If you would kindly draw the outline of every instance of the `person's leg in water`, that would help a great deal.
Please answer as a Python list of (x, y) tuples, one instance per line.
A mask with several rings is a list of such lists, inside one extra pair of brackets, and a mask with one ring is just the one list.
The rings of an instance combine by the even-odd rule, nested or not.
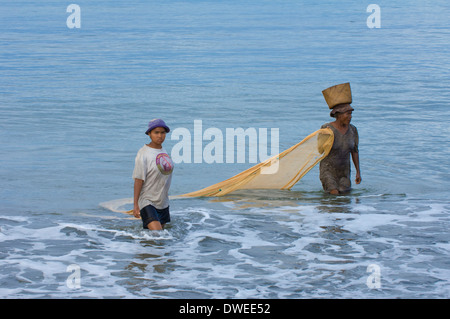
[(158, 221), (153, 221), (147, 224), (147, 228), (150, 230), (162, 230), (164, 229), (164, 225), (163, 225)]

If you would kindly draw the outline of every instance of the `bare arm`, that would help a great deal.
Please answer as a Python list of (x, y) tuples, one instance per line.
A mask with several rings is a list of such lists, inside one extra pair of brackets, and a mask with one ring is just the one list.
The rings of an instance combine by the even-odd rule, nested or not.
[(352, 159), (356, 170), (356, 175), (355, 180), (356, 184), (360, 184), (362, 179), (361, 180), (360, 171), (359, 154), (358, 152), (351, 152)]
[(140, 209), (138, 203), (139, 198), (142, 188), (143, 183), (144, 181), (140, 179), (135, 179), (134, 186), (134, 203), (133, 214), (136, 218), (140, 218)]

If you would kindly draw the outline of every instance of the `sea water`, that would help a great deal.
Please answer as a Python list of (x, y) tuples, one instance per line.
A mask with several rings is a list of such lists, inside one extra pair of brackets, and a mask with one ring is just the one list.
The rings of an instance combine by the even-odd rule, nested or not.
[[(449, 169), (450, 33), (448, 19), (450, 8), (447, 1), (378, 2), (378, 16), (359, 1), (189, 1), (76, 1), (79, 11), (67, 10), (70, 3), (55, 1), (1, 1), (0, 19), (0, 298), (434, 298), (450, 298)], [(137, 150), (149, 140), (144, 134), (148, 121), (161, 116), (172, 129), (185, 128), (193, 133), (195, 120), (226, 133), (226, 128), (278, 128), (280, 152), (295, 144), (331, 119), (320, 90), (342, 82), (351, 82), (354, 110), (352, 122), (359, 130), (362, 183), (345, 196), (329, 196), (322, 191), (317, 166), (289, 191), (242, 191), (219, 198), (172, 199), (170, 205), (172, 221), (162, 233), (143, 230), (140, 221), (117, 210), (131, 208), (128, 199), (133, 196), (132, 171)], [(249, 163), (193, 163), (176, 163), (170, 193), (174, 196), (203, 188), (232, 176), (255, 164)], [(169, 152), (176, 143), (168, 133), (164, 146)], [(370, 27), (372, 19), (379, 19), (380, 27)]]

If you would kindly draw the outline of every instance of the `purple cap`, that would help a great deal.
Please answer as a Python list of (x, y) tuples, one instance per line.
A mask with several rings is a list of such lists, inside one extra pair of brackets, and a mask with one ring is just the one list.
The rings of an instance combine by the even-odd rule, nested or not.
[(171, 131), (170, 130), (169, 128), (162, 119), (154, 119), (149, 122), (147, 131), (144, 133), (147, 134), (152, 130), (158, 127), (163, 127), (166, 131), (167, 133)]

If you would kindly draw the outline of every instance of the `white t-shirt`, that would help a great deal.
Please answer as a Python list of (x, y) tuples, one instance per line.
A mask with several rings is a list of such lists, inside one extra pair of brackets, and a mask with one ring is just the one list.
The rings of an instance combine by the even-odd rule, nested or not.
[(138, 202), (139, 208), (140, 210), (146, 206), (151, 205), (158, 209), (163, 209), (169, 207), (169, 198), (168, 194), (171, 182), (174, 165), (170, 157), (164, 149), (157, 149), (144, 145), (138, 152), (135, 161), (135, 165), (133, 173), (133, 179), (140, 179), (144, 181)]

